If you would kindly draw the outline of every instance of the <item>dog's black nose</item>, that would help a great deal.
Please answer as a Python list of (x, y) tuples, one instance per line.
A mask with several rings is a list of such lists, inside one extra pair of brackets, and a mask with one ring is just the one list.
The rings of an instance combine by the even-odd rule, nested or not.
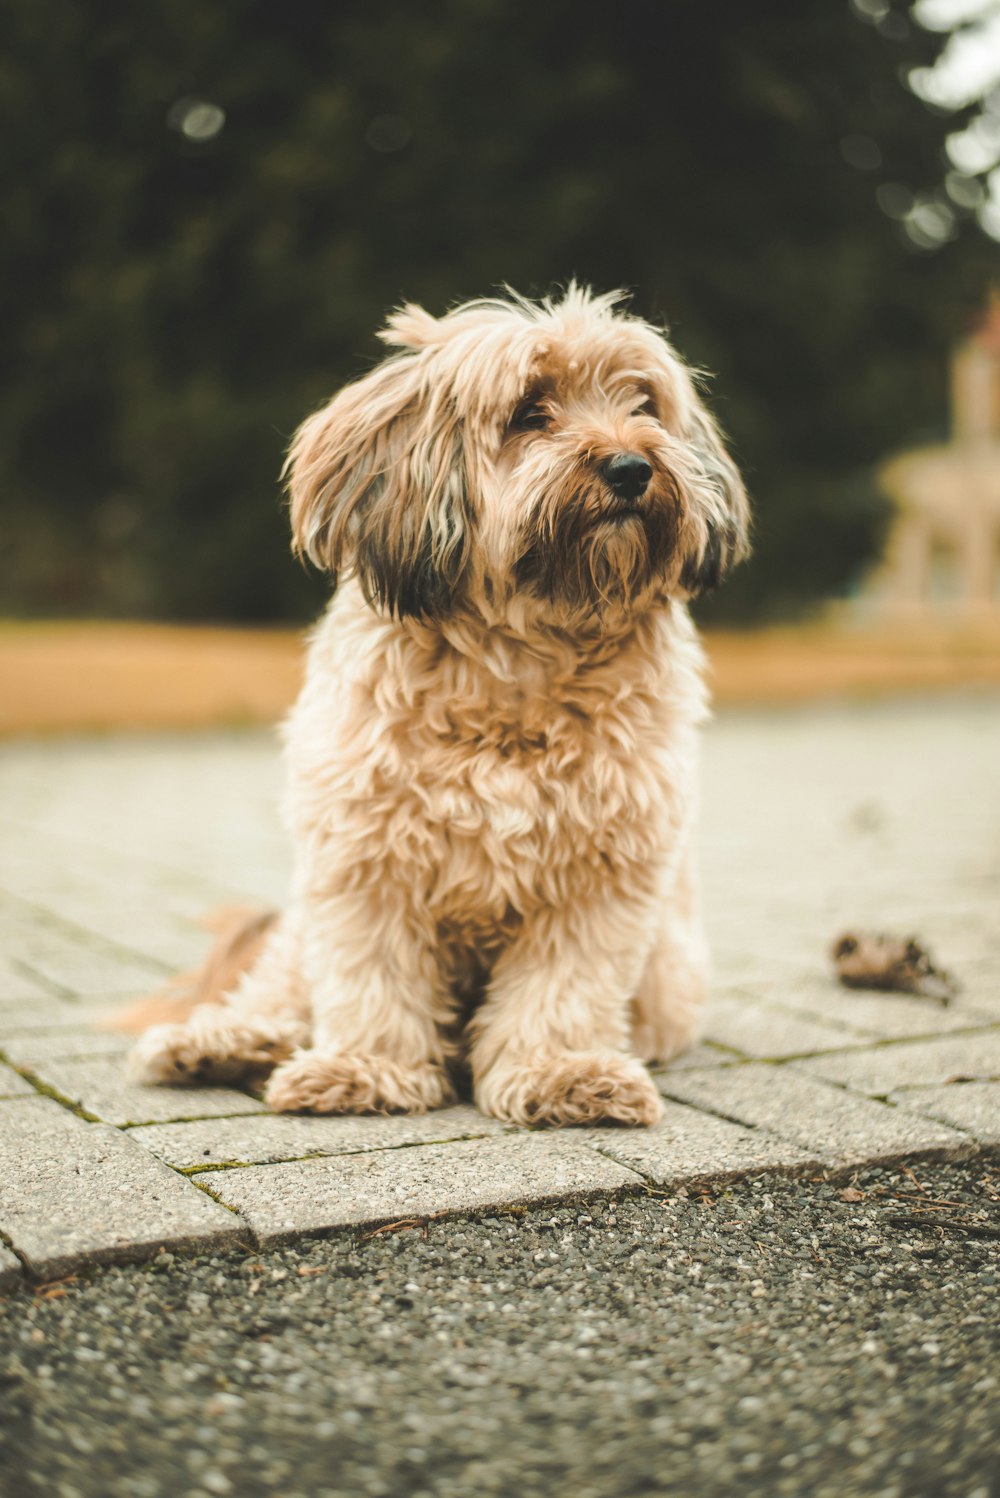
[(619, 454), (603, 463), (601, 467), (602, 476), (618, 496), (627, 500), (635, 500), (643, 494), (652, 476), (653, 470), (649, 462), (636, 453), (625, 452)]

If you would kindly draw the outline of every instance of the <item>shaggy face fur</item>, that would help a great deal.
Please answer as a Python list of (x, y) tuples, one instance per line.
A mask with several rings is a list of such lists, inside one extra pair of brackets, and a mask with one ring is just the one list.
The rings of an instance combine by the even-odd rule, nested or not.
[(696, 725), (705, 714), (700, 655), (684, 602), (715, 584), (747, 548), (747, 504), (737, 475), (682, 363), (658, 331), (616, 310), (617, 300), (571, 287), (561, 301), (481, 300), (436, 319), (412, 305), (393, 315), (382, 338), (400, 350), (302, 425), (288, 461), (294, 547), (330, 574), (336, 594), (313, 639), (305, 687), (287, 725), (288, 820), (297, 850), (294, 890), (255, 961), (221, 1003), (199, 1004), (186, 1021), (149, 1030), (135, 1052), (134, 1071), (144, 1079), (229, 1078), (277, 1064), (266, 1095), (275, 1108), (327, 1112), (421, 1109), (444, 1103), (468, 1071), (480, 1107), (512, 1122), (655, 1121), (661, 1106), (641, 1059), (668, 1059), (691, 1038), (705, 988), (705, 959), (689, 865), (695, 798)]
[[(303, 424), (290, 453), (292, 524), (296, 548), (336, 578), (345, 565), (354, 570), (369, 602), (401, 617), (437, 618), (466, 606), (493, 625), (531, 602), (536, 622), (588, 628), (596, 612), (618, 621), (658, 601), (711, 588), (745, 548), (747, 516), (742, 487), (686, 370), (661, 335), (639, 320), (615, 315), (615, 296), (594, 297), (572, 288), (560, 304), (501, 300), (470, 303), (437, 321), (412, 305), (392, 316), (382, 339), (405, 349)], [(653, 470), (644, 494), (626, 502), (607, 484), (606, 466), (622, 453), (639, 455)]]

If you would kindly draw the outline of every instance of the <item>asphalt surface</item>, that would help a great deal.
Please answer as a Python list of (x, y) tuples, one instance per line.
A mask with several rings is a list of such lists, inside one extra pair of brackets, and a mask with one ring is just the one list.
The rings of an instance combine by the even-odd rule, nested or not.
[(280, 1494), (284, 1498), (350, 1495), (532, 1495), (616, 1498), (620, 1495), (877, 1494), (882, 1498), (989, 1498), (1000, 1491), (1000, 1162), (981, 1160), (861, 1171), (850, 1181), (763, 1179), (689, 1195), (620, 1198), (475, 1220), (459, 1219), (199, 1261), (172, 1258), (12, 1295), (0, 1304), (0, 1486), (14, 1498)]

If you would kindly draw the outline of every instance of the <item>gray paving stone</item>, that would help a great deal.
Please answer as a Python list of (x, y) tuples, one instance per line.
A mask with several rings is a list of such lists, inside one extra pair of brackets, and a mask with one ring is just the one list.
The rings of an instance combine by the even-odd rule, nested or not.
[(651, 1067), (651, 1071), (658, 1072), (668, 1069), (685, 1070), (695, 1068), (701, 1069), (716, 1066), (724, 1066), (736, 1064), (741, 1060), (746, 1058), (730, 1049), (721, 1048), (707, 1042), (698, 1042), (668, 1063), (666, 1067), (659, 1065)]
[(39, 1097), (0, 1103), (0, 1177), (6, 1185), (0, 1200), (0, 1229), (36, 1276), (50, 1279), (87, 1264), (145, 1257), (161, 1245), (203, 1248), (229, 1246), (239, 1238), (241, 1226), (235, 1216), (116, 1129), (85, 1123), (49, 1098)]
[(872, 1096), (885, 1096), (899, 1088), (947, 1083), (956, 1077), (986, 1080), (1000, 1077), (1000, 1032), (999, 1028), (918, 1041), (887, 1044), (880, 1047), (806, 1060), (794, 1064), (805, 1070)]
[(51, 941), (24, 959), (24, 969), (37, 978), (45, 980), (70, 993), (83, 996), (136, 994), (152, 990), (161, 984), (170, 971), (167, 966), (124, 951), (118, 953), (60, 939)]
[(704, 1107), (741, 1123), (767, 1129), (817, 1156), (842, 1164), (899, 1158), (914, 1152), (954, 1150), (960, 1152), (969, 1147), (968, 1138), (936, 1122), (866, 1098), (857, 1097), (783, 1065), (753, 1064), (705, 1073), (668, 1074), (658, 1079), (659, 1088), (668, 1096)]
[(52, 1060), (116, 1056), (123, 1056), (134, 1042), (132, 1037), (119, 1033), (93, 1028), (74, 1028), (65, 1025), (40, 1033), (14, 1033), (0, 1037), (0, 1046), (10, 1061), (18, 1066), (37, 1071), (39, 1067)]
[(789, 1170), (830, 1163), (822, 1151), (804, 1149), (792, 1141), (756, 1128), (750, 1128), (667, 1098), (663, 1122), (650, 1129), (590, 1129), (573, 1131), (602, 1153), (638, 1171), (660, 1185), (674, 1185), (709, 1177), (724, 1178), (779, 1169)]
[[(0, 891), (0, 950), (11, 969), (16, 992), (26, 978), (39, 987), (52, 991), (52, 986), (25, 971), (24, 964), (31, 956), (44, 951), (47, 946), (59, 947), (65, 940), (63, 931), (51, 918), (47, 918), (33, 905), (23, 901), (7, 899)], [(50, 866), (48, 872), (50, 880), (58, 877), (57, 868)]]
[[(708, 933), (711, 941), (716, 971), (732, 976), (751, 969), (759, 962), (764, 973), (790, 975), (811, 970), (823, 960), (828, 939), (825, 924), (818, 923), (811, 908), (804, 909), (797, 905), (795, 898), (778, 898), (775, 879), (756, 866), (753, 874), (768, 891), (767, 918), (761, 919), (762, 913), (747, 901), (743, 890), (736, 905), (717, 898), (705, 908)], [(815, 884), (815, 868), (802, 872)], [(759, 850), (749, 856), (755, 865), (759, 865)]]
[(16, 1256), (0, 1242), (0, 1294), (5, 1294), (16, 1288), (23, 1282), (21, 1265)]
[(94, 1005), (77, 999), (47, 995), (43, 997), (0, 1000), (0, 1046), (7, 1035), (38, 1034), (94, 1024), (110, 1011), (107, 1004)]
[(94, 1057), (87, 1059), (52, 1060), (40, 1063), (32, 1071), (45, 1085), (93, 1117), (107, 1123), (119, 1125), (171, 1122), (182, 1120), (267, 1112), (263, 1104), (236, 1089), (209, 1087), (186, 1088), (141, 1086), (127, 1080), (122, 1057)]
[[(125, 896), (136, 887), (135, 870), (117, 870), (106, 886), (75, 894), (39, 897), (54, 900), (59, 918), (73, 923), (91, 938), (95, 936), (109, 943), (125, 944), (140, 962), (148, 960), (161, 972), (166, 968), (177, 970), (193, 966), (203, 958), (212, 940), (210, 933), (190, 920), (155, 908), (157, 897), (148, 874), (140, 881), (149, 891), (143, 904), (137, 907), (125, 904)], [(194, 909), (202, 914), (221, 902), (202, 896), (198, 898)]]
[(983, 1014), (992, 1019), (1000, 1020), (1000, 956), (994, 956), (986, 960), (964, 965), (956, 973), (964, 987), (958, 1004)]
[(812, 961), (803, 962), (796, 957), (790, 958), (778, 951), (776, 955), (763, 955), (758, 952), (746, 952), (741, 949), (732, 950), (718, 939), (712, 939), (711, 944), (712, 981), (714, 990), (722, 992), (732, 989), (741, 989), (751, 985), (795, 982), (816, 972), (815, 953)]
[(746, 996), (720, 994), (710, 1002), (705, 1030), (705, 1040), (726, 1046), (754, 1059), (773, 1059), (839, 1049), (864, 1042), (864, 1036), (856, 1032), (803, 1017), (789, 1011), (771, 1007)]
[(563, 1133), (536, 1133), (441, 1144), (216, 1172), (205, 1178), (210, 1190), (246, 1218), (263, 1246), (336, 1228), (431, 1216), (439, 1213), (500, 1208), (640, 1185), (640, 1176)]
[(11, 1067), (0, 1061), (0, 1098), (4, 1098), (20, 1096), (37, 1096), (36, 1090)]
[[(996, 899), (994, 889), (982, 889), (973, 902), (962, 906), (949, 902), (950, 908), (937, 907), (924, 928), (932, 955), (946, 965), (954, 964), (958, 970), (966, 964), (985, 960), (1000, 961), (1000, 938), (989, 902)], [(949, 894), (953, 896), (958, 892), (950, 889)]]
[(8, 957), (0, 957), (0, 1003), (6, 1004), (7, 1001), (17, 999), (46, 999), (51, 993), (51, 989), (35, 976), (27, 972)]
[(933, 1087), (925, 1087), (897, 1091), (890, 1095), (890, 1100), (905, 1108), (945, 1122), (970, 1133), (982, 1144), (1000, 1144), (1000, 1082), (969, 1082)]
[(754, 999), (826, 1024), (842, 1025), (859, 1034), (883, 1039), (915, 1037), (966, 1029), (990, 1021), (963, 993), (955, 1004), (947, 1006), (913, 996), (847, 989), (832, 979), (814, 976), (791, 982), (782, 981), (746, 987), (745, 992)]
[(360, 1153), (439, 1141), (495, 1135), (506, 1132), (505, 1126), (468, 1105), (457, 1105), (421, 1115), (318, 1117), (272, 1114), (140, 1127), (131, 1132), (135, 1139), (171, 1165), (185, 1169), (217, 1164), (258, 1163), (295, 1160), (306, 1156)]
[[(506, 1134), (474, 1113), (455, 1133), (485, 1132), (465, 1145), (432, 1146), (440, 1119), (279, 1119), (235, 1089), (134, 1089), (113, 1057), (79, 1053), (106, 1040), (83, 1038), (96, 1000), (148, 990), (209, 941), (191, 920), (218, 903), (283, 895), (289, 850), (273, 815), (278, 760), (267, 734), (0, 746), (0, 799), (18, 811), (0, 834), (0, 1036), (24, 1039), (40, 1079), (96, 1116), (138, 1126), (127, 1135), (134, 1146), (196, 1165), (253, 1159), (244, 1176), (279, 1181), (286, 1166), (257, 1163), (322, 1145), (330, 1156), (288, 1168), (312, 1181), (350, 1178), (352, 1191), (375, 1179), (360, 1162), (376, 1158), (389, 1205), (405, 1156), (426, 1157), (437, 1173), (421, 1187), (460, 1197), (466, 1187), (438, 1162), (440, 1148), (458, 1150), (478, 1191), (503, 1185), (491, 1153), (527, 1138), (539, 1161), (570, 1149), (585, 1187), (595, 1179), (579, 1157), (667, 1182), (704, 1165), (707, 1174), (768, 1168), (773, 1148), (781, 1169), (789, 1154), (856, 1159), (937, 1147), (930, 1140), (995, 1137), (995, 1082), (942, 1085), (952, 1075), (995, 1075), (990, 1036), (963, 1033), (1000, 1019), (1000, 931), (994, 915), (1000, 785), (994, 762), (1000, 702), (722, 715), (706, 733), (703, 856), (718, 998), (706, 1040), (667, 1069), (657, 1083), (674, 1096), (688, 1086), (700, 1108), (669, 1104), (667, 1125), (654, 1131), (597, 1130), (560, 1135)], [(839, 929), (854, 924), (918, 933), (965, 984), (950, 1010), (914, 998), (842, 991), (829, 974), (828, 946)], [(745, 1064), (745, 1057), (805, 1057), (776, 1068)], [(836, 1080), (877, 1097), (892, 1092), (889, 1104), (843, 1091)], [(233, 1170), (203, 1176), (205, 1186), (242, 1174)], [(377, 1210), (371, 1191), (357, 1210)], [(899, 753), (918, 740), (920, 756)]]

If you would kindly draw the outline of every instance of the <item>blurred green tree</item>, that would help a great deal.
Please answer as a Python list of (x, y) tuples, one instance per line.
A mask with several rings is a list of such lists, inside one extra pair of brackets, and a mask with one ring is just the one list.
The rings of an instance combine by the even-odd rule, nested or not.
[(996, 250), (970, 217), (908, 224), (899, 194), (943, 180), (942, 141), (955, 122), (927, 108), (904, 86), (903, 69), (930, 64), (943, 43), (879, 0), (873, 26), (837, 0), (623, 0), (615, 8), (595, 0), (440, 0), (429, 8), (393, 0), (233, 0), (221, 7), (176, 0), (104, 0), (99, 14), (70, 0), (6, 0), (0, 67), (0, 111), (7, 165), (0, 261), (0, 462), (5, 542), (0, 551), (0, 599), (7, 612), (272, 620), (311, 613), (324, 590), (290, 561), (276, 478), (287, 437), (305, 413), (377, 355), (372, 333), (387, 306), (407, 296), (435, 310), (504, 282), (533, 293), (574, 275), (599, 287), (630, 286), (640, 313), (666, 320), (686, 357), (715, 372), (716, 409), (748, 474), (758, 513), (756, 559), (719, 596), (717, 618), (786, 615), (847, 586), (876, 546), (883, 514), (871, 466), (887, 449), (938, 434), (945, 420), (945, 351), (981, 300)]

